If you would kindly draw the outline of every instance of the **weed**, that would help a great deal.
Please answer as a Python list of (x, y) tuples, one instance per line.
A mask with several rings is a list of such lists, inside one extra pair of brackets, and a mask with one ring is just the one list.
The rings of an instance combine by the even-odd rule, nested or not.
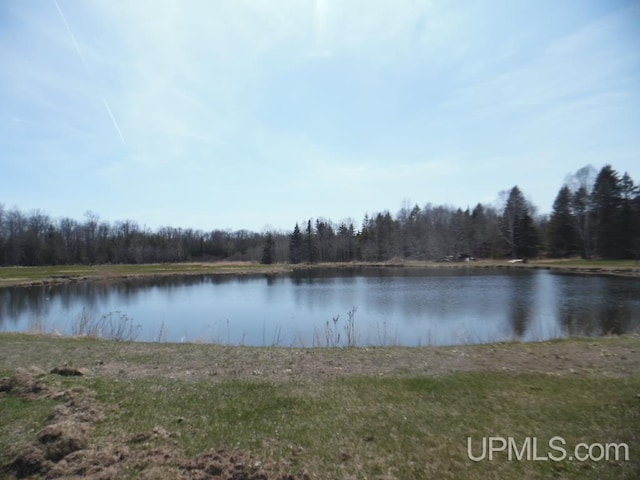
[(355, 314), (357, 310), (357, 306), (353, 306), (351, 310), (347, 312), (348, 317), (347, 322), (344, 328), (345, 328), (346, 338), (347, 342), (347, 346), (352, 347), (357, 346), (357, 338), (355, 324)]
[(272, 347), (276, 347), (281, 345), (281, 334), (282, 334), (280, 325), (277, 325), (274, 331), (271, 344)]
[(377, 336), (377, 342), (378, 346), (386, 346), (387, 344), (388, 328), (386, 320), (382, 322), (382, 328), (379, 323), (376, 324)]
[(108, 313), (97, 318), (95, 314), (84, 307), (71, 326), (71, 334), (74, 336), (85, 336), (117, 341), (136, 341), (140, 326), (133, 323), (132, 319), (122, 312), (118, 311)]
[(341, 346), (341, 341), (345, 338), (345, 346), (353, 347), (357, 346), (357, 339), (355, 321), (355, 314), (358, 308), (354, 306), (347, 313), (347, 321), (343, 328), (346, 337), (341, 337), (341, 332), (338, 324), (340, 320), (340, 314), (333, 317), (331, 321), (327, 320), (324, 326), (324, 331), (320, 332), (314, 327), (313, 342), (313, 346), (332, 347), (337, 347)]
[(156, 342), (160, 343), (166, 343), (167, 341), (167, 328), (165, 320), (163, 318), (162, 324), (161, 322), (160, 330), (158, 334)]

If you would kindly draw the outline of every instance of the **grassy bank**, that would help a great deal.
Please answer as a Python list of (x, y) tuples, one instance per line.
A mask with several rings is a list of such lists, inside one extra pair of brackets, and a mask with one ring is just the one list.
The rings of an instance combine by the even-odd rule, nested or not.
[(272, 274), (286, 273), (295, 270), (324, 267), (347, 268), (356, 266), (365, 267), (369, 266), (388, 267), (393, 266), (411, 268), (541, 268), (580, 273), (594, 273), (633, 276), (640, 276), (640, 267), (634, 260), (543, 260), (512, 264), (507, 261), (491, 260), (484, 260), (472, 262), (453, 262), (393, 261), (377, 263), (360, 262), (306, 265), (276, 264), (268, 265), (246, 262), (180, 263), (176, 264), (108, 265), (79, 265), (32, 267), (0, 267), (0, 287), (9, 286), (52, 284), (74, 281), (97, 280), (114, 280), (128, 278), (157, 276), (223, 274), (229, 275)]
[[(366, 478), (375, 479), (457, 478), (638, 478), (640, 467), (640, 336), (555, 341), (532, 344), (513, 343), (462, 347), (345, 349), (292, 349), (108, 342), (85, 338), (62, 338), (23, 334), (0, 334), (0, 375), (15, 379), (0, 397), (0, 462), (8, 479), (15, 475), (17, 459), (37, 465), (34, 478), (80, 475), (90, 478), (209, 478), (222, 478), (236, 471), (236, 478)], [(519, 449), (535, 436), (538, 457), (550, 455), (560, 459), (562, 452), (548, 449), (548, 440), (555, 436), (562, 437), (567, 454), (563, 460), (529, 461), (497, 452), (493, 460), (470, 461), (467, 441), (471, 438), (473, 456), (481, 456), (483, 437), (512, 437)], [(580, 442), (627, 444), (630, 459), (568, 460)], [(53, 367), (66, 365), (84, 375), (67, 377), (48, 373)], [(73, 422), (82, 434), (65, 433), (64, 426)], [(73, 451), (54, 461), (45, 458), (60, 456), (60, 448)], [(58, 431), (63, 447), (50, 439)]]
[(47, 283), (59, 283), (71, 281), (98, 280), (109, 280), (147, 276), (145, 277), (180, 275), (229, 274), (241, 275), (246, 274), (277, 273), (290, 270), (286, 265), (264, 265), (247, 262), (218, 262), (214, 263), (145, 264), (137, 265), (130, 264), (116, 265), (76, 265), (33, 267), (0, 267), (0, 286), (29, 285)]

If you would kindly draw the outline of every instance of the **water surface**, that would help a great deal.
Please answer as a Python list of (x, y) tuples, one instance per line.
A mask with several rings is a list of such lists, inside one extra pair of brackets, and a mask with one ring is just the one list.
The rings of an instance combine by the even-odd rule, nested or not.
[(199, 341), (238, 345), (325, 346), (347, 344), (350, 337), (360, 345), (439, 345), (479, 343), (516, 339), (527, 341), (577, 335), (617, 334), (640, 331), (640, 280), (607, 276), (558, 274), (542, 270), (364, 268), (340, 268), (302, 271), (287, 275), (170, 277), (162, 279), (138, 279), (115, 282), (88, 282), (39, 287), (16, 287), (0, 289), (0, 331), (40, 330), (73, 333), (81, 322), (105, 318), (133, 326), (138, 341)]

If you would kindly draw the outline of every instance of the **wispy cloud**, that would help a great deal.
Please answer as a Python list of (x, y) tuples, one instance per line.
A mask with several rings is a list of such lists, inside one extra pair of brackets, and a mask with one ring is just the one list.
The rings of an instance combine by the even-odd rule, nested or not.
[[(135, 211), (158, 218), (144, 221), (167, 224), (182, 211), (193, 210), (193, 221), (250, 227), (242, 221), (298, 214), (343, 217), (376, 208), (392, 208), (401, 200), (465, 203), (486, 198), (517, 181), (532, 190), (533, 198), (544, 205), (534, 192), (547, 196), (548, 179), (580, 168), (584, 159), (611, 156), (629, 169), (638, 150), (637, 127), (640, 122), (640, 37), (637, 33), (640, 8), (636, 2), (519, 2), (492, 0), (449, 2), (441, 0), (222, 0), (179, 0), (114, 2), (110, 0), (53, 0), (46, 9), (27, 2), (10, 2), (3, 11), (6, 24), (0, 50), (6, 66), (0, 72), (5, 131), (0, 131), (3, 165), (11, 163), (15, 175), (28, 177), (34, 169), (57, 181), (74, 181), (81, 193), (97, 202), (89, 207), (114, 218), (127, 217), (132, 204), (154, 204)], [(29, 199), (39, 195), (27, 185), (14, 195)], [(531, 166), (512, 168), (513, 162), (530, 162)], [(95, 191), (112, 200), (102, 203)], [(11, 191), (0, 180), (2, 192)], [(226, 223), (236, 214), (237, 224)]]
[(103, 98), (103, 103), (112, 122), (115, 129), (119, 136), (122, 143), (124, 144), (126, 143), (124, 137), (116, 120), (106, 99)]
[[(84, 56), (77, 40), (72, 30), (69, 25), (65, 16), (57, 0), (53, 0), (53, 1), (61, 19), (71, 39), (75, 49), (83, 65), (88, 76), (93, 80), (94, 77)], [(106, 99), (102, 97), (102, 101), (108, 115), (111, 120), (116, 131), (123, 145), (126, 143), (124, 137), (116, 119)]]
[(66, 29), (71, 39), (77, 53), (88, 75), (92, 78), (92, 75), (88, 65), (83, 55), (80, 47), (73, 32), (70, 27), (63, 12), (62, 11), (57, 1), (58, 0), (53, 0), (55, 6)]

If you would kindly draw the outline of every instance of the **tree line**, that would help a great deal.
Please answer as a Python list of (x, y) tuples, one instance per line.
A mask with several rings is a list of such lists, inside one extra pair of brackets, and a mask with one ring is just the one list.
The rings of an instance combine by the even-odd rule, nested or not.
[(640, 253), (640, 190), (627, 173), (621, 175), (608, 164), (597, 173), (593, 167), (588, 166), (581, 169), (568, 179), (558, 193), (554, 203), (548, 226), (548, 255), (559, 257), (577, 255), (588, 258), (595, 256), (606, 258), (637, 258)]
[[(568, 175), (556, 198), (551, 215), (540, 215), (518, 186), (502, 192), (497, 206), (479, 203), (473, 208), (464, 209), (427, 204), (423, 207), (404, 205), (394, 217), (387, 211), (365, 216), (357, 230), (352, 222), (343, 222), (337, 225), (324, 219), (308, 220), (301, 225), (297, 223), (289, 237), (289, 263), (301, 263), (359, 261), (386, 261), (391, 259), (450, 260), (474, 258), (533, 258), (539, 256), (626, 259), (640, 257), (640, 189), (626, 172), (622, 176), (608, 164), (598, 172), (591, 166), (583, 167), (574, 174)], [(270, 253), (274, 243), (266, 243), (265, 252)], [(271, 260), (270, 254), (264, 257)]]
[(246, 230), (232, 231), (215, 230), (208, 232), (199, 230), (164, 227), (153, 231), (131, 220), (118, 221), (112, 224), (101, 220), (93, 212), (86, 212), (84, 222), (68, 218), (53, 220), (44, 212), (36, 210), (26, 214), (15, 208), (7, 210), (0, 203), (0, 265), (15, 265), (34, 266), (38, 265), (128, 263), (185, 262), (195, 260), (253, 260), (261, 253), (264, 241), (263, 236)]
[(472, 208), (462, 209), (444, 205), (404, 205), (394, 216), (388, 211), (365, 215), (358, 226), (351, 219), (337, 223), (323, 218), (296, 223), (291, 232), (271, 231), (258, 233), (246, 230), (214, 230), (210, 231), (164, 227), (152, 230), (127, 219), (113, 223), (103, 221), (94, 213), (88, 211), (82, 221), (67, 218), (53, 219), (40, 209), (25, 213), (16, 208), (7, 209), (0, 203), (0, 265), (36, 265), (173, 262), (230, 260), (302, 263), (367, 261), (381, 262), (392, 259), (449, 260), (472, 258), (531, 258), (539, 256), (559, 257), (578, 256), (585, 258), (637, 258), (640, 253), (640, 190), (627, 173), (621, 175), (607, 164), (599, 172), (589, 165), (568, 176), (558, 193), (550, 215), (540, 214), (517, 185), (500, 193), (497, 206), (479, 203)]

